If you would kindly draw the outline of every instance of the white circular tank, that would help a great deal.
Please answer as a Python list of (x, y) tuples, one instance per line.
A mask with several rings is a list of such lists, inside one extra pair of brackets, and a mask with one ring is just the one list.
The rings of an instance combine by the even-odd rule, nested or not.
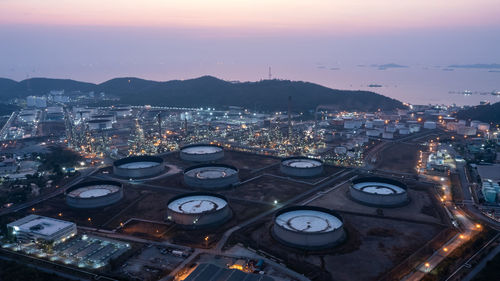
[(391, 179), (379, 177), (367, 177), (353, 180), (349, 189), (349, 193), (351, 198), (356, 201), (369, 206), (388, 207), (400, 206), (408, 203), (407, 187), (404, 183)]
[(216, 145), (204, 144), (198, 144), (194, 145), (191, 145), (181, 148), (180, 153), (180, 158), (186, 161), (197, 162), (207, 162), (219, 160), (224, 157), (224, 152), (222, 148)]
[(345, 234), (343, 226), (343, 221), (341, 216), (328, 209), (310, 206), (293, 206), (281, 210), (277, 212), (274, 218), (274, 223), (272, 229), (272, 234), (274, 238), (285, 245), (297, 248), (312, 250), (322, 249), (334, 246), (342, 242), (345, 238)]
[(208, 189), (220, 189), (229, 187), (239, 182), (238, 169), (232, 166), (223, 164), (203, 164), (187, 168), (184, 172), (184, 181), (186, 185), (197, 188)]
[(121, 183), (114, 181), (92, 181), (90, 182), (81, 183), (71, 187), (65, 192), (66, 198), (66, 203), (71, 207), (84, 209), (104, 207), (115, 203), (119, 201), (123, 198), (123, 188)]
[(321, 160), (305, 157), (290, 157), (282, 160), (281, 162), (280, 171), (285, 174), (290, 176), (303, 177), (311, 177), (320, 175), (323, 171), (323, 163)]
[(154, 176), (160, 174), (165, 170), (164, 161), (161, 157), (142, 155), (144, 156), (133, 156), (125, 158), (118, 160), (113, 163), (113, 168), (114, 174), (121, 177), (130, 178), (144, 178)]
[(231, 218), (232, 212), (229, 206), (227, 199), (221, 195), (203, 192), (195, 192), (174, 197), (167, 203), (167, 220), (171, 221), (185, 228), (200, 228), (217, 226), (222, 224)]

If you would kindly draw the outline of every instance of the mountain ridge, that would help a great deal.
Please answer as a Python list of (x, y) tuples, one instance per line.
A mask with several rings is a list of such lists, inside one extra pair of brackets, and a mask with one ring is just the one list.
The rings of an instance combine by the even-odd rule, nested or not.
[(40, 78), (32, 78), (13, 83), (10, 79), (0, 80), (0, 94), (5, 100), (17, 97), (23, 98), (29, 95), (41, 95), (46, 94), (51, 90), (81, 91), (86, 92), (90, 91), (103, 92), (119, 97), (121, 103), (126, 103), (134, 105), (142, 105), (146, 104), (157, 105), (191, 107), (203, 106), (215, 107), (228, 106), (232, 105), (271, 111), (286, 110), (288, 97), (292, 97), (292, 106), (294, 111), (314, 110), (318, 105), (332, 105), (340, 110), (359, 110), (363, 111), (390, 110), (405, 107), (400, 101), (369, 91), (357, 91), (332, 89), (315, 83), (301, 81), (279, 80), (264, 80), (253, 82), (230, 82), (208, 75), (195, 78), (183, 80), (156, 81), (132, 77), (126, 77), (114, 78), (98, 84), (84, 82), (68, 79)]

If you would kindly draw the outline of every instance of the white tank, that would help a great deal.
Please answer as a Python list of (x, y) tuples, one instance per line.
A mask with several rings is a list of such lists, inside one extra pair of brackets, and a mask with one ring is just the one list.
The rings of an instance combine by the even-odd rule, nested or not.
[(377, 119), (373, 120), (373, 125), (376, 126), (383, 126), (385, 125), (385, 121), (381, 119)]
[(428, 121), (424, 122), (424, 129), (436, 129), (436, 123), (432, 121)]
[(339, 146), (335, 148), (334, 151), (337, 154), (345, 154), (347, 152), (347, 148), (342, 146)]
[(490, 124), (486, 123), (482, 123), (478, 124), (478, 130), (483, 131), (488, 131), (490, 128)]
[(404, 135), (408, 135), (409, 133), (409, 129), (407, 128), (400, 128), (399, 130), (399, 134)]
[(387, 139), (392, 139), (394, 138), (394, 134), (391, 132), (385, 132), (382, 134), (382, 138)]
[(470, 122), (470, 127), (477, 128), (478, 126), (481, 122), (482, 121), (474, 120)]
[(367, 130), (366, 132), (366, 136), (372, 137), (376, 137), (380, 136), (380, 132), (377, 130)]

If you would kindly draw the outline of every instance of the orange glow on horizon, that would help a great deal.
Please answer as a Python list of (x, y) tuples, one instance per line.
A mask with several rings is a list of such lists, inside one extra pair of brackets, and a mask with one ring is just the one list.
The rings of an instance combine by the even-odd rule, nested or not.
[(211, 1), (199, 0), (184, 1), (180, 0), (145, 0), (141, 1), (123, 0), (100, 1), (96, 0), (77, 1), (71, 0), (2, 0), (0, 4), (0, 24), (88, 25), (93, 26), (137, 26), (180, 28), (225, 28), (241, 30), (266, 31), (270, 30), (285, 31), (297, 31), (312, 30), (341, 33), (355, 31), (404, 29), (409, 28), (477, 26), (499, 25), (500, 21), (496, 14), (500, 7), (500, 0), (478, 0), (474, 1), (462, 0), (437, 1), (433, 0), (406, 1), (390, 0), (367, 1), (357, 0), (339, 0), (335, 1), (317, 0), (304, 1), (294, 0), (215, 0)]

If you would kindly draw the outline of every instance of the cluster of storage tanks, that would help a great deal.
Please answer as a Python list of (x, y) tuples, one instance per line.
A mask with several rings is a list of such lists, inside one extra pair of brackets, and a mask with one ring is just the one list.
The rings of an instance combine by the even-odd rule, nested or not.
[[(191, 162), (210, 162), (193, 166), (184, 170), (184, 180), (186, 185), (204, 190), (200, 192), (193, 192), (179, 195), (172, 198), (167, 202), (167, 208), (166, 219), (183, 228), (194, 229), (218, 226), (230, 220), (233, 214), (228, 201), (224, 196), (209, 191), (217, 190), (233, 185), (239, 181), (237, 168), (228, 165), (209, 163), (223, 158), (223, 149), (219, 147), (210, 145), (191, 145), (182, 148), (179, 154), (182, 159)], [(273, 217), (271, 232), (273, 238), (286, 246), (308, 250), (317, 250), (335, 246), (343, 242), (346, 237), (343, 218), (337, 213), (329, 209), (315, 206), (291, 206), (279, 210)], [(366, 177), (352, 181), (349, 190), (350, 199), (369, 206), (380, 207), (391, 207), (400, 206), (409, 202), (405, 184), (391, 179), (376, 177)], [(70, 188), (66, 193), (68, 205), (78, 208), (91, 208), (105, 206), (119, 201), (124, 195), (120, 183), (105, 181), (80, 184)], [(161, 173), (163, 165), (163, 159), (151, 156), (134, 156), (115, 161), (114, 166), (114, 171), (116, 175), (127, 178), (136, 177), (140, 178)], [(297, 177), (306, 177), (317, 176), (323, 173), (323, 164), (320, 160), (303, 157), (292, 157), (281, 160), (281, 172), (287, 175)]]
[(453, 131), (460, 135), (471, 136), (472, 136), (476, 135), (478, 131), (485, 132), (489, 131), (490, 127), (490, 124), (481, 122), (476, 120), (471, 121), (469, 125), (470, 126), (467, 126), (467, 122), (464, 120), (460, 120), (457, 122), (450, 122), (446, 124), (446, 128), (451, 131)]

